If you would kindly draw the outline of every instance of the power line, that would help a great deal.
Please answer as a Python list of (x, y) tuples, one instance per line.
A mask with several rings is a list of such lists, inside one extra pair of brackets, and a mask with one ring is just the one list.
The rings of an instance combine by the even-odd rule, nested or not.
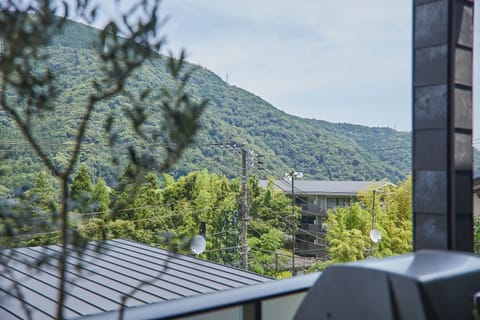
[[(139, 210), (148, 209), (154, 209), (166, 207), (171, 210), (174, 210), (175, 206), (181, 202), (172, 202), (174, 203), (158, 204), (152, 205), (148, 205), (137, 207), (120, 209), (112, 211), (97, 211), (82, 213), (78, 213), (69, 216), (75, 218), (81, 218), (84, 216), (95, 216), (103, 214), (112, 214), (128, 212)], [(216, 198), (218, 200), (223, 200), (231, 196), (238, 196), (239, 192), (233, 191), (231, 193), (218, 195), (220, 196), (212, 195), (203, 199), (203, 200), (208, 199)], [(32, 221), (37, 220), (42, 220), (51, 218), (54, 215), (48, 215), (40, 217), (35, 217), (31, 219)], [(208, 209), (212, 208), (207, 208), (205, 209), (201, 209), (202, 211)], [(198, 209), (191, 212), (199, 211)], [(220, 206), (215, 208), (221, 208)]]
[[(298, 191), (297, 195), (305, 196), (306, 197), (310, 195), (301, 190), (296, 186), (294, 186), (295, 191)], [(274, 181), (273, 180), (273, 185), (277, 187), (279, 190), (280, 191), (285, 194), (283, 186), (281, 186)], [(310, 204), (308, 201), (302, 198), (297, 198), (295, 199), (306, 204)], [(279, 181), (281, 180), (276, 180)]]
[[(183, 217), (190, 214), (198, 214), (198, 213), (210, 210), (215, 210), (225, 208), (224, 206), (215, 206), (217, 207), (212, 207), (201, 209), (194, 210), (186, 212), (179, 213), (177, 212), (154, 217), (145, 218), (141, 219), (129, 220), (123, 220), (125, 221), (134, 223), (139, 222), (151, 221), (158, 220), (162, 220), (167, 218), (176, 217)], [(10, 236), (5, 236), (2, 238), (32, 237), (39, 235), (49, 234), (53, 233), (57, 233), (60, 231), (48, 231), (50, 232), (45, 232), (26, 234)], [(152, 208), (152, 206), (146, 206), (134, 208), (124, 209), (124, 211), (130, 211), (148, 208)], [(76, 227), (86, 227), (87, 230), (92, 229), (99, 227), (100, 226), (91, 226), (87, 227), (84, 223)], [(106, 213), (104, 212), (96, 212), (88, 214), (87, 215)], [(79, 214), (76, 216), (72, 216), (72, 218), (79, 217), (81, 218), (84, 214)], [(47, 219), (50, 217), (43, 217), (41, 218), (33, 218), (40, 220)]]

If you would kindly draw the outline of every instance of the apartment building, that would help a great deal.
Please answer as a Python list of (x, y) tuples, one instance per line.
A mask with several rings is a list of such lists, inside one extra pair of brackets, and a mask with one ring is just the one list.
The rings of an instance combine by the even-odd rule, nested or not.
[[(294, 184), (293, 193), (295, 197), (295, 205), (301, 207), (302, 218), (297, 229), (296, 242), (297, 254), (312, 256), (321, 256), (325, 254), (326, 245), (325, 240), (325, 236), (326, 230), (324, 226), (327, 210), (348, 206), (355, 201), (359, 192), (363, 190), (367, 190), (372, 186), (372, 182), (366, 181), (331, 181), (305, 180), (295, 179)], [(272, 182), (275, 188), (290, 196), (292, 195), (292, 182), (287, 180), (277, 180)], [(266, 187), (270, 181), (261, 179), (260, 186)]]

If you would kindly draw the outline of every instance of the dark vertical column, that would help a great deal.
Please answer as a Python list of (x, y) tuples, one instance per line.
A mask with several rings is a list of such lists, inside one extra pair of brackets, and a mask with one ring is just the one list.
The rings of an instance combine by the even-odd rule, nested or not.
[(474, 0), (414, 0), (413, 37), (413, 205), (414, 249), (438, 249), (472, 251), (473, 246), (472, 199), (472, 165), (473, 161), (472, 142), (472, 85), (473, 29), (473, 10)]

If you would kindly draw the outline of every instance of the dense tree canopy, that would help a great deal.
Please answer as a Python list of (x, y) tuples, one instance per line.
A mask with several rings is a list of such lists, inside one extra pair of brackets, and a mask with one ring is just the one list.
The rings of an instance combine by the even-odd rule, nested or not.
[(87, 168), (85, 165), (81, 165), (79, 170), (73, 180), (70, 187), (71, 198), (73, 205), (72, 210), (85, 213), (90, 211), (91, 209), (90, 205), (93, 201), (93, 185)]
[[(91, 211), (79, 216), (75, 224), (80, 233), (88, 240), (126, 238), (190, 254), (189, 240), (199, 232), (205, 222), (207, 245), (206, 252), (199, 256), (203, 258), (234, 266), (240, 266), (241, 257), (239, 236), (241, 228), (240, 207), (241, 181), (203, 170), (175, 179), (165, 173), (160, 177), (150, 172), (129, 188), (109, 188), (101, 178), (83, 197), (94, 199)], [(323, 268), (331, 263), (361, 260), (373, 255), (378, 257), (406, 253), (412, 250), (411, 219), (411, 178), (397, 185), (373, 183), (371, 188), (360, 193), (357, 202), (348, 207), (339, 207), (328, 212), (327, 226), (328, 260), (317, 263), (312, 269)], [(272, 182), (265, 188), (260, 188), (257, 177), (253, 175), (248, 181), (248, 198), (250, 219), (248, 228), (249, 266), (252, 271), (273, 276), (285, 276), (291, 265), (291, 240), (287, 235), (291, 235), (291, 200), (284, 194), (276, 190)], [(37, 236), (25, 237), (23, 243), (34, 244), (55, 243), (59, 239), (53, 234), (41, 237)], [(373, 227), (381, 232), (382, 238), (379, 243), (373, 243), (369, 236), (372, 225), (372, 214), (376, 215)], [(90, 177), (86, 166), (82, 165), (76, 176)], [(49, 179), (41, 172), (38, 182), (46, 190), (51, 190), (43, 181)], [(38, 193), (39, 188), (35, 187), (26, 194)], [(93, 185), (92, 181), (84, 181), (84, 185)], [(101, 203), (102, 210), (96, 210)], [(296, 208), (298, 216), (301, 208)]]
[[(111, 196), (120, 199), (125, 198), (129, 201), (118, 201), (124, 206), (110, 207), (111, 215), (106, 216), (101, 212), (93, 212), (87, 215), (78, 228), (85, 237), (92, 240), (105, 238), (127, 238), (157, 246), (167, 246), (166, 238), (174, 241), (175, 250), (189, 254), (188, 240), (198, 233), (205, 222), (207, 246), (206, 251), (201, 257), (221, 263), (238, 266), (240, 262), (240, 226), (239, 206), (241, 187), (238, 179), (231, 180), (225, 177), (204, 170), (191, 173), (176, 180), (165, 173), (160, 181), (153, 173), (146, 174), (133, 191), (127, 188), (122, 193), (112, 189)], [(253, 176), (248, 180), (250, 217), (248, 230), (250, 269), (257, 272), (274, 276), (285, 270), (286, 266), (285, 259), (290, 255), (286, 234), (290, 232), (287, 218), (291, 212), (290, 201), (282, 192), (274, 190), (272, 183), (265, 189), (258, 187), (258, 177)], [(169, 249), (173, 243), (168, 242)]]
[[(358, 197), (359, 201), (351, 206), (328, 211), (327, 218), (327, 233), (326, 238), (328, 245), (328, 263), (318, 263), (313, 269), (322, 269), (331, 263), (335, 263), (362, 260), (370, 256), (381, 257), (412, 252), (412, 222), (411, 177), (397, 185), (387, 184), (372, 184), (371, 189), (361, 192)], [(381, 240), (375, 244), (370, 238), (370, 232), (373, 227), (381, 232)]]

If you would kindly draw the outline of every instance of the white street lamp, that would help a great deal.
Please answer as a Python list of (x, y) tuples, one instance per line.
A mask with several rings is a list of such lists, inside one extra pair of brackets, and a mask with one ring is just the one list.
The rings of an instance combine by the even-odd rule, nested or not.
[(206, 239), (201, 235), (195, 235), (191, 241), (190, 246), (192, 252), (197, 255), (197, 256), (205, 251), (206, 247)]

